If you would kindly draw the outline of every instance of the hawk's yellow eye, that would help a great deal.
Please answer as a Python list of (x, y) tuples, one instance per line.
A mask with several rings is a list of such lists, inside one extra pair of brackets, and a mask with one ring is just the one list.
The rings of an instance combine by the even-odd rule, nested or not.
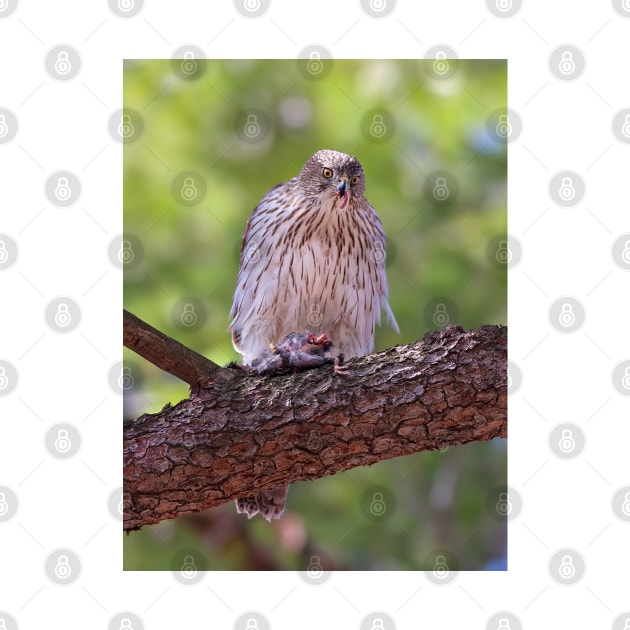
[(359, 177), (358, 176), (354, 176), (351, 181), (352, 186), (353, 185), (356, 185), (358, 183), (359, 179)]
[(329, 168), (324, 168), (322, 172), (324, 178), (328, 179), (332, 178), (333, 174), (332, 170)]

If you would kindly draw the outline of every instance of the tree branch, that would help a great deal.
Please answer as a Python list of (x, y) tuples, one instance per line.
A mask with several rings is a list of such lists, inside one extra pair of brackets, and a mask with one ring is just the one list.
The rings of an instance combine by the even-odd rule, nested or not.
[(210, 379), (193, 386), (190, 398), (173, 407), (168, 405), (160, 412), (124, 424), (124, 529), (128, 531), (184, 514), (203, 510), (258, 490), (305, 479), (315, 479), (354, 467), (370, 465), (388, 458), (507, 435), (507, 328), (490, 325), (466, 332), (453, 325), (440, 332), (430, 332), (420, 341), (351, 361), (349, 375), (336, 375), (330, 366), (284, 376), (253, 376), (234, 369), (216, 368)]
[(165, 335), (134, 315), (123, 309), (123, 341), (124, 345), (161, 369), (177, 377), (192, 386), (196, 385), (200, 381), (206, 379), (221, 369), (219, 366), (173, 339)]

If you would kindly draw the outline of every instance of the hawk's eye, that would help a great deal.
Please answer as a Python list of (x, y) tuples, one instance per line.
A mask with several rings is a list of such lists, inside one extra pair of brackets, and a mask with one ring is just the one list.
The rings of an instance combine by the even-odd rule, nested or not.
[(352, 186), (353, 185), (356, 185), (358, 183), (359, 179), (359, 177), (358, 176), (354, 176), (351, 181)]
[(333, 177), (333, 173), (331, 169), (326, 167), (322, 170), (322, 174), (324, 178), (329, 179)]

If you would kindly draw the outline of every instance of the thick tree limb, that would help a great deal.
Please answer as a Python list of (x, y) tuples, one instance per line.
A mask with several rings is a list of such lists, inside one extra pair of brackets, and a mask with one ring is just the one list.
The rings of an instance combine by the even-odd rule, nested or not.
[(288, 376), (252, 376), (235, 369), (216, 369), (209, 380), (193, 387), (190, 398), (157, 414), (144, 416), (124, 426), (124, 529), (130, 530), (183, 514), (204, 510), (259, 489), (306, 479), (315, 479), (354, 467), (369, 465), (393, 457), (507, 435), (507, 328), (490, 325), (466, 332), (452, 325), (443, 331), (429, 333), (420, 341), (352, 361), (348, 376), (335, 375), (330, 365)]

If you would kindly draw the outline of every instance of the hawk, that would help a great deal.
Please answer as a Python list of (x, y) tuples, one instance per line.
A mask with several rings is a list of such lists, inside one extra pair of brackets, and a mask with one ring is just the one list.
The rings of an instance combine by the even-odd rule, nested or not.
[[(308, 159), (297, 176), (272, 188), (261, 200), (249, 218), (242, 241), (239, 273), (230, 315), (233, 346), (242, 356), (245, 365), (251, 365), (275, 342), (296, 331), (304, 330), (326, 333), (346, 359), (363, 356), (373, 351), (375, 326), (384, 317), (398, 333), (398, 326), (389, 304), (385, 262), (386, 237), (379, 217), (365, 197), (365, 178), (362, 166), (354, 156), (331, 150), (320, 150)], [(288, 486), (277, 486), (236, 500), (237, 511), (252, 517), (259, 512), (268, 521), (279, 518), (284, 512)]]

